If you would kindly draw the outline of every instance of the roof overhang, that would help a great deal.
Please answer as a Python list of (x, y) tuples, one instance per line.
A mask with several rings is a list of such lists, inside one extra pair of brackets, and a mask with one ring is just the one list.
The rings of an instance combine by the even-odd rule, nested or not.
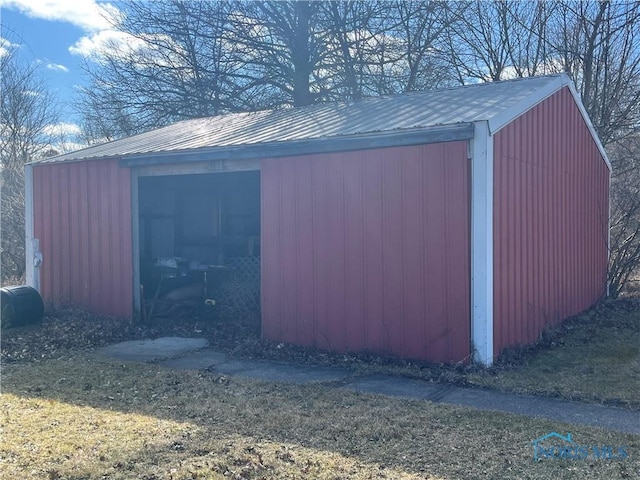
[(190, 150), (182, 150), (136, 154), (123, 157), (120, 164), (125, 167), (137, 167), (175, 163), (196, 162), (215, 160), (237, 160), (258, 159), (341, 152), (446, 142), (465, 141), (472, 139), (474, 134), (474, 126), (469, 122), (460, 124), (390, 132), (379, 132), (356, 136), (330, 137), (297, 141), (221, 146), (204, 147)]

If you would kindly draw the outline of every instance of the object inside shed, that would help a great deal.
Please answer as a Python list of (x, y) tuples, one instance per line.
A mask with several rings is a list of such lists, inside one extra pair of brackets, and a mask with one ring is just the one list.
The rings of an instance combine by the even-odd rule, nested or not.
[(139, 178), (139, 223), (140, 275), (143, 307), (140, 314), (148, 319), (155, 316), (176, 317), (198, 314), (205, 305), (209, 311), (224, 312), (226, 317), (259, 313), (260, 253), (260, 175), (257, 171), (188, 175), (152, 176)]

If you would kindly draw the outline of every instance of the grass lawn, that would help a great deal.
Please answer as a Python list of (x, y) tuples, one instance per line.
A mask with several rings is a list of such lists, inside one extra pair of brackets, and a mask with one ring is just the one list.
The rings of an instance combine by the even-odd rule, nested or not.
[[(2, 392), (0, 399), (0, 479), (139, 479), (143, 480), (212, 479), (383, 479), (423, 478), (432, 479), (613, 479), (640, 478), (640, 436), (609, 432), (594, 428), (410, 400), (344, 391), (319, 385), (296, 386), (229, 378), (204, 372), (171, 371), (155, 365), (123, 363), (94, 357), (91, 348), (128, 339), (167, 335), (208, 337), (214, 347), (236, 356), (350, 367), (361, 373), (383, 372), (430, 380), (526, 393), (542, 394), (640, 409), (640, 297), (636, 296), (604, 304), (545, 333), (539, 346), (510, 351), (491, 369), (429, 365), (370, 356), (335, 355), (261, 342), (251, 326), (195, 321), (145, 327), (75, 311), (53, 313), (39, 326), (2, 331)], [(534, 461), (531, 441), (550, 432), (571, 433), (576, 445), (624, 447), (629, 456), (623, 460), (574, 459)]]
[[(294, 479), (402, 479), (406, 478), (453, 479), (552, 479), (561, 478), (599, 479), (638, 478), (640, 474), (640, 436), (607, 432), (600, 429), (415, 401), (349, 392), (317, 385), (301, 386), (248, 381), (200, 372), (173, 371), (154, 365), (125, 363), (95, 358), (89, 353), (77, 353), (57, 359), (13, 364), (3, 367), (1, 404), (2, 432), (0, 448), (0, 479), (27, 479)], [(623, 460), (583, 459), (534, 461), (531, 441), (551, 431), (571, 433), (576, 444), (602, 446), (623, 446), (630, 456)]]
[(640, 410), (640, 300), (636, 297), (605, 303), (588, 312), (569, 321), (549, 333), (549, 338), (545, 339), (541, 347), (516, 353), (517, 359), (514, 365), (469, 373), (466, 377), (467, 382), (473, 385), (513, 392), (563, 397), (568, 399), (613, 405)]

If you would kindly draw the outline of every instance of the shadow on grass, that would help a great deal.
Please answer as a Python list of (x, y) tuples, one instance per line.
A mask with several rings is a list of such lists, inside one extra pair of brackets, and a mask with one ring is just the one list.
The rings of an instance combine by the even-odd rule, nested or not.
[[(202, 372), (167, 370), (155, 365), (125, 363), (95, 358), (90, 352), (72, 353), (76, 347), (85, 348), (126, 339), (176, 334), (175, 327), (152, 326), (142, 329), (130, 323), (124, 330), (116, 320), (93, 325), (94, 317), (76, 313), (70, 321), (65, 315), (33, 331), (13, 333), (9, 341), (17, 363), (3, 368), (3, 393), (14, 395), (15, 412), (26, 413), (21, 421), (28, 424), (31, 408), (47, 414), (31, 427), (41, 455), (25, 452), (28, 462), (37, 462), (47, 449), (46, 442), (58, 443), (62, 437), (81, 431), (90, 443), (93, 434), (79, 421), (90, 415), (100, 415), (112, 439), (97, 447), (99, 453), (88, 453), (83, 463), (86, 473), (75, 478), (182, 478), (372, 478), (430, 477), (437, 478), (632, 478), (640, 472), (640, 439), (636, 436), (604, 432), (600, 430), (434, 404), (327, 389), (320, 385), (300, 386), (240, 380)], [(628, 331), (637, 331), (637, 299), (606, 303), (547, 332), (538, 346), (514, 352), (490, 372), (490, 377), (515, 381), (503, 389), (530, 388), (531, 368), (543, 374), (556, 371), (559, 384), (566, 384), (567, 358), (555, 354), (577, 348), (594, 353), (610, 331), (628, 341)], [(570, 432), (583, 443), (608, 445), (625, 444), (634, 454), (624, 462), (573, 462), (568, 474), (566, 462), (533, 463), (530, 441), (550, 431)], [(464, 382), (473, 371), (362, 356), (349, 357), (348, 366), (423, 378)], [(281, 349), (259, 342), (254, 327), (244, 340), (226, 348), (244, 356), (330, 365), (347, 357), (289, 347)], [(222, 344), (243, 335), (238, 325), (183, 323), (178, 332), (182, 337), (200, 333)], [(32, 478), (73, 478), (73, 466), (82, 463), (72, 451), (64, 461), (53, 459)], [(161, 431), (153, 428), (128, 433), (112, 425), (134, 423), (139, 415), (151, 420), (149, 424), (173, 422)], [(25, 439), (20, 424), (6, 430), (3, 442), (8, 453)], [(620, 360), (623, 352), (615, 346), (607, 351)], [(549, 365), (536, 364), (537, 359), (552, 358)], [(549, 383), (549, 375), (541, 375), (539, 381)], [(2, 414), (11, 415), (10, 405)]]
[[(475, 478), (548, 478), (553, 475), (568, 479), (563, 462), (533, 463), (530, 441), (549, 431), (568, 429), (583, 442), (603, 445), (624, 444), (632, 451), (640, 451), (640, 437), (507, 415), (343, 391), (317, 385), (299, 386), (242, 380), (201, 372), (168, 370), (155, 365), (116, 362), (84, 354), (68, 358), (11, 366), (3, 374), (3, 392), (19, 397), (16, 402), (36, 402), (40, 409), (50, 409), (50, 416), (60, 423), (87, 414), (85, 407), (96, 409), (109, 430), (109, 422), (127, 422), (141, 416), (176, 423), (175, 431), (165, 433), (138, 431), (131, 433), (114, 429), (114, 452), (121, 448), (121, 459), (113, 452), (106, 457), (108, 465), (97, 460), (93, 479), (105, 473), (115, 478), (175, 478), (293, 478)], [(572, 467), (575, 478), (624, 478), (629, 472), (640, 471), (640, 459), (636, 457), (620, 462), (574, 463)], [(78, 408), (56, 416), (56, 402)], [(33, 431), (52, 432), (46, 421)], [(20, 433), (8, 431), (7, 443)], [(58, 425), (59, 435), (64, 435), (64, 428)], [(22, 410), (36, 407), (23, 405)]]

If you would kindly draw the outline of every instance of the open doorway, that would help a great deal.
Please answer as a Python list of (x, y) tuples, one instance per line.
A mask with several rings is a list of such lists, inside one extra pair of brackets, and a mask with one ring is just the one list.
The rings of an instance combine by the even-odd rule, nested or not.
[(175, 318), (211, 315), (225, 320), (244, 319), (259, 319), (260, 295), (260, 171), (235, 172), (138, 177), (138, 224), (141, 296), (141, 315), (146, 321), (158, 317)]

